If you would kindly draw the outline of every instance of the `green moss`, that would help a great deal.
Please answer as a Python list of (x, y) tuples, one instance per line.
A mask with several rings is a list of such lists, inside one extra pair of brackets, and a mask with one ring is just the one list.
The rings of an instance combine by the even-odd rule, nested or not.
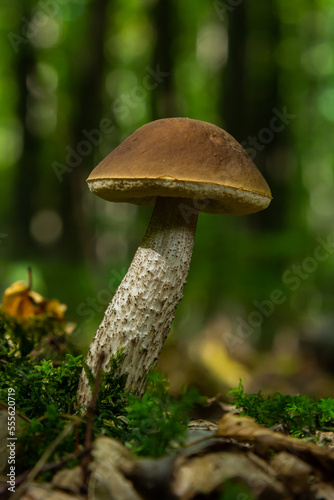
[[(2, 334), (0, 345), (0, 400), (7, 402), (8, 388), (15, 389), (15, 409), (25, 415), (28, 419), (18, 433), (18, 451), (17, 462), (18, 472), (31, 468), (67, 425), (72, 422), (75, 431), (65, 437), (48, 460), (55, 461), (67, 454), (83, 448), (86, 423), (86, 418), (81, 416), (80, 411), (75, 405), (77, 388), (81, 372), (85, 369), (92, 387), (94, 378), (82, 358), (68, 353), (58, 354), (57, 361), (41, 358), (43, 341), (46, 337), (63, 338), (65, 325), (54, 323), (51, 317), (40, 318), (36, 327), (36, 322), (20, 322), (0, 312), (0, 330)], [(148, 378), (146, 393), (141, 398), (125, 391), (126, 376), (115, 375), (122, 360), (122, 352), (110, 360), (110, 371), (103, 374), (96, 405), (93, 426), (94, 435), (104, 434), (118, 439), (138, 455), (157, 457), (168, 453), (172, 446), (181, 445), (184, 439), (189, 419), (189, 413), (195, 404), (202, 400), (195, 390), (185, 391), (178, 402), (168, 392), (168, 385), (163, 376), (157, 373), (151, 373)]]
[(238, 387), (231, 390), (232, 402), (237, 408), (242, 408), (242, 415), (247, 415), (253, 418), (260, 424), (270, 427), (279, 424), (284, 425), (293, 436), (298, 437), (313, 436), (317, 430), (334, 430), (334, 399), (330, 398), (317, 400), (304, 396), (296, 395), (298, 396), (283, 395), (277, 392), (264, 398), (261, 392), (247, 395), (245, 392), (241, 380)]
[(178, 402), (167, 392), (168, 384), (166, 379), (161, 374), (153, 372), (148, 377), (146, 391), (142, 398), (133, 395), (129, 395), (126, 410), (130, 428), (126, 440), (128, 445), (132, 451), (139, 455), (158, 457), (163, 455), (173, 446), (181, 446), (184, 442), (189, 419), (189, 415), (195, 403), (199, 404), (204, 402), (204, 398), (201, 398), (195, 389), (191, 389), (184, 392)]

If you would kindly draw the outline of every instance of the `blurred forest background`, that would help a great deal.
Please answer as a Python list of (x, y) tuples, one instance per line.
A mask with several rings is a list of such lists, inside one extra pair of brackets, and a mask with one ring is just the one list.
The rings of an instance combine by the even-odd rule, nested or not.
[(247, 390), (276, 390), (333, 397), (334, 353), (334, 149), (334, 4), (325, 0), (209, 0), (0, 0), (0, 294), (15, 280), (26, 280), (29, 264), (33, 272), (33, 289), (50, 298), (56, 298), (68, 305), (67, 317), (78, 325), (73, 338), (84, 353), (118, 284), (122, 278), (143, 235), (151, 213), (151, 208), (108, 203), (93, 196), (84, 182), (93, 167), (133, 131), (145, 123), (163, 117), (182, 116), (209, 121), (227, 130), (245, 147), (272, 189), (273, 201), (267, 210), (254, 215), (240, 217), (200, 214), (189, 279), (159, 366), (169, 377), (174, 391), (189, 382), (196, 383), (205, 394), (214, 394), (237, 385), (240, 376)]

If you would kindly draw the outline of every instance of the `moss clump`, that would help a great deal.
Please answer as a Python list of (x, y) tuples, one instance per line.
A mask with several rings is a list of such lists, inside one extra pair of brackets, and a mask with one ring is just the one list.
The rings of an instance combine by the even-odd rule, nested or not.
[(186, 432), (189, 420), (189, 414), (193, 408), (195, 403), (204, 403), (204, 398), (200, 397), (195, 389), (186, 390), (178, 402), (167, 391), (168, 385), (166, 380), (160, 373), (153, 373), (148, 376), (146, 391), (141, 399), (137, 396), (129, 395), (126, 410), (129, 421), (130, 429), (126, 437), (126, 443), (135, 454), (155, 457), (159, 457), (165, 454), (169, 450), (171, 446), (179, 446), (183, 444), (186, 436)]
[(231, 390), (230, 393), (233, 397), (232, 402), (237, 408), (242, 408), (242, 415), (246, 415), (252, 417), (260, 424), (270, 427), (281, 423), (293, 436), (300, 437), (313, 436), (317, 430), (328, 431), (334, 431), (334, 399), (330, 398), (315, 400), (305, 396), (296, 395), (298, 396), (283, 395), (277, 392), (264, 398), (261, 392), (254, 394), (245, 394), (241, 380), (238, 387)]

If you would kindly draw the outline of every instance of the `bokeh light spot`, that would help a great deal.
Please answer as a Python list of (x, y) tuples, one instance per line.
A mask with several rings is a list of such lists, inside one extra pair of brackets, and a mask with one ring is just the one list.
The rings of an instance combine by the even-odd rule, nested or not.
[(16, 119), (11, 125), (9, 124), (5, 127), (0, 127), (0, 167), (6, 167), (13, 164), (18, 161), (22, 153), (22, 128)]
[(217, 69), (227, 62), (228, 50), (228, 42), (227, 33), (224, 25), (210, 24), (202, 27), (198, 33), (196, 45), (196, 55), (198, 60), (205, 66), (211, 69)]
[(62, 221), (60, 217), (56, 211), (48, 209), (43, 209), (39, 211), (32, 217), (30, 225), (30, 231), (32, 236), (38, 243), (46, 245), (55, 243), (61, 236), (63, 227)]
[(36, 17), (37, 12), (30, 22), (31, 32), (29, 37), (32, 44), (39, 48), (50, 48), (56, 46), (60, 38), (60, 27), (56, 20), (50, 17), (48, 18), (47, 23), (39, 23)]
[(323, 116), (327, 119), (332, 122), (334, 122), (334, 88), (332, 87), (326, 89), (319, 95), (318, 100), (318, 106), (319, 110)]

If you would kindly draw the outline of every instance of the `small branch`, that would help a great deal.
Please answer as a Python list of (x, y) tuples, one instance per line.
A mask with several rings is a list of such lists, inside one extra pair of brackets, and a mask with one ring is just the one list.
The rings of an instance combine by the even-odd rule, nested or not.
[(103, 354), (102, 352), (99, 358), (98, 365), (92, 396), (90, 401), (87, 407), (87, 419), (85, 435), (84, 447), (87, 453), (83, 457), (81, 463), (83, 482), (83, 489), (87, 491), (82, 492), (86, 494), (88, 490), (88, 485), (90, 476), (89, 465), (92, 460), (91, 452), (93, 443), (93, 428), (95, 412), (96, 404), (99, 391), (101, 383), (102, 375), (102, 368), (105, 358), (104, 352)]

